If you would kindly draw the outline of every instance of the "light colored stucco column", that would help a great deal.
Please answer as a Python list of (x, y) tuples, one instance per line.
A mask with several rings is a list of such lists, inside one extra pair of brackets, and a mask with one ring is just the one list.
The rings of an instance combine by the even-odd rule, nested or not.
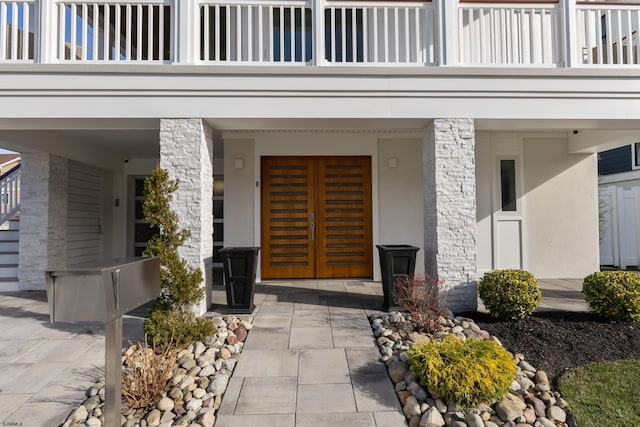
[(201, 119), (162, 119), (160, 125), (160, 167), (168, 171), (170, 178), (179, 181), (178, 189), (174, 194), (171, 207), (178, 214), (180, 227), (191, 231), (191, 236), (179, 250), (179, 254), (192, 266), (201, 269), (204, 277), (205, 299), (194, 306), (194, 311), (199, 314), (205, 313), (211, 304), (213, 237), (213, 148), (212, 129)]
[(473, 119), (434, 119), (432, 123), (426, 130), (423, 146), (424, 205), (424, 237), (425, 269), (428, 274), (443, 279), (449, 287), (449, 307), (454, 313), (477, 309), (476, 254), (476, 186), (474, 153), (475, 135)]
[(27, 153), (21, 153), (21, 189), (19, 256), (19, 285), (21, 290), (46, 290), (45, 275), (46, 270), (57, 270), (65, 268), (67, 263), (67, 207), (68, 163), (67, 159), (44, 153)]

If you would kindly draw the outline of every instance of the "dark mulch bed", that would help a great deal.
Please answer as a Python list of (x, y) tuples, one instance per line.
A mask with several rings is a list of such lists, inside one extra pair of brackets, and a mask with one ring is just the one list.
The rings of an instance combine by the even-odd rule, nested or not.
[(630, 359), (640, 359), (640, 322), (607, 322), (593, 312), (544, 311), (536, 313), (526, 319), (514, 321), (499, 321), (483, 313), (466, 313), (465, 316), (472, 318), (480, 327), (498, 338), (509, 351), (524, 354), (526, 360), (538, 369), (545, 370), (555, 385), (560, 375), (567, 369), (584, 365), (589, 363)]

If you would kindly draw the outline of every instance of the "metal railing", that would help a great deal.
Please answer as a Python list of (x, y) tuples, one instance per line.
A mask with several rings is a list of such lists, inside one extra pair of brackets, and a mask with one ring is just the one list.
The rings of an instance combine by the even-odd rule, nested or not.
[(389, 65), (434, 66), (443, 64), (457, 66), (626, 67), (639, 65), (640, 2), (591, 2), (571, 0), (533, 0), (526, 2), (463, 0), (404, 1), (316, 0), (194, 0), (190, 1), (160, 0), (0, 0), (0, 62), (173, 63), (289, 65)]

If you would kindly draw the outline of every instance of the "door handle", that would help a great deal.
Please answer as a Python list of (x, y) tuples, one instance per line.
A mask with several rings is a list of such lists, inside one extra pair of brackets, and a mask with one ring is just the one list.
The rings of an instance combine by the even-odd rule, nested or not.
[(310, 217), (311, 217), (310, 227), (311, 229), (311, 241), (314, 241), (315, 239), (315, 230), (316, 226), (315, 221), (315, 213), (311, 213)]

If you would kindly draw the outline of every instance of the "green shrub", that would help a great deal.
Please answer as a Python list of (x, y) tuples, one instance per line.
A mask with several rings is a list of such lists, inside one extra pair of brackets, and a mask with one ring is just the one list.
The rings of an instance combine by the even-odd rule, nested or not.
[(184, 347), (196, 341), (204, 341), (206, 337), (216, 334), (216, 327), (208, 318), (201, 317), (190, 311), (174, 310), (152, 310), (144, 325), (144, 330), (147, 335), (154, 338), (155, 344), (166, 346), (167, 345), (174, 345), (179, 348)]
[(180, 345), (187, 345), (196, 340), (201, 340), (213, 333), (213, 325), (207, 320), (199, 317), (191, 312), (192, 306), (200, 301), (204, 296), (204, 290), (201, 286), (203, 279), (202, 271), (189, 265), (178, 253), (178, 249), (190, 236), (189, 230), (179, 229), (178, 216), (170, 207), (173, 195), (178, 187), (178, 182), (169, 179), (168, 172), (157, 167), (144, 183), (144, 198), (142, 208), (145, 221), (156, 230), (156, 234), (150, 239), (144, 252), (144, 256), (156, 256), (160, 258), (161, 269), (160, 274), (161, 289), (144, 327), (149, 338), (159, 344), (165, 344), (174, 341)]
[(640, 274), (632, 272), (618, 271), (611, 271), (607, 272), (596, 272), (584, 278), (582, 291), (585, 295), (585, 299), (590, 308), (600, 315), (610, 320), (622, 320), (626, 321), (635, 320), (640, 320)]
[(466, 406), (471, 406), (483, 401), (502, 398), (508, 393), (510, 385), (516, 377), (516, 365), (512, 355), (493, 340), (468, 339), (464, 342), (453, 335), (449, 335), (442, 339), (438, 339), (425, 343), (416, 344), (408, 350), (409, 362), (413, 368), (420, 382), (425, 386), (441, 395), (447, 402), (451, 402)]
[(534, 312), (541, 300), (542, 296), (535, 278), (530, 272), (522, 270), (508, 269), (504, 270), (495, 270), (484, 274), (478, 285), (478, 291), (480, 297), (492, 316), (505, 320), (520, 319), (524, 318)]

